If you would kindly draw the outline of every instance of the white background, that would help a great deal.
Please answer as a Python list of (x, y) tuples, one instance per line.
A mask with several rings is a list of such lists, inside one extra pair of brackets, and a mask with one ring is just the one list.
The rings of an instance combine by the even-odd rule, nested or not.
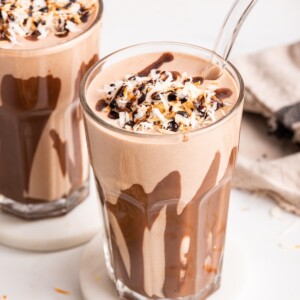
[[(235, 191), (232, 197), (229, 220), (228, 235), (238, 242), (248, 261), (248, 271), (242, 293), (238, 300), (300, 300), (300, 248), (294, 248), (300, 244), (300, 233), (299, 218), (286, 214), (271, 216), (270, 212), (275, 205), (271, 201)], [(105, 3), (105, 12), (101, 47), (103, 55), (122, 47), (141, 42), (159, 40), (169, 40), (185, 42), (211, 47), (225, 14), (232, 2), (227, 0), (108, 0)], [(9, 300), (58, 300), (63, 299), (82, 300), (78, 279), (80, 256), (84, 247), (80, 247), (56, 253), (46, 253), (40, 254), (15, 250), (0, 246), (0, 296), (7, 295)], [(234, 51), (235, 54), (252, 52), (271, 46), (300, 40), (300, 0), (259, 0), (254, 12), (250, 16), (241, 32)], [(53, 288), (59, 288), (70, 291), (70, 295), (58, 295)]]

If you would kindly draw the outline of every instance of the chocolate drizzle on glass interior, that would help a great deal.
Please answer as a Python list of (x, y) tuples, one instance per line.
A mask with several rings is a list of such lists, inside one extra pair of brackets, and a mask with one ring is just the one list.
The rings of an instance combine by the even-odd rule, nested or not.
[(106, 236), (104, 246), (108, 272), (114, 280), (119, 294), (123, 299), (137, 300), (162, 299), (202, 300), (219, 288), (225, 239), (231, 180), (237, 154), (243, 102), (243, 83), (238, 71), (229, 63), (217, 82), (203, 80), (200, 76), (207, 65), (211, 52), (200, 47), (178, 43), (158, 42), (133, 46), (116, 52), (98, 62), (85, 77), (81, 86), (81, 97), (91, 164), (93, 168), (103, 212)]
[(27, 219), (45, 218), (67, 213), (86, 198), (89, 192), (89, 165), (85, 140), (82, 115), (79, 105), (79, 85), (85, 73), (98, 59), (101, 20), (103, 7), (101, 1), (61, 0), (56, 1), (48, 0), (1, 0), (0, 5), (0, 58), (0, 188), (1, 209)]
[[(118, 80), (109, 84), (105, 84), (104, 88), (105, 98), (98, 101), (96, 105), (96, 111), (107, 113), (107, 117), (114, 120), (118, 120), (118, 124), (121, 128), (141, 132), (152, 130), (162, 133), (182, 132), (199, 129), (215, 122), (217, 118), (224, 116), (230, 109), (230, 104), (223, 101), (234, 93), (228, 88), (220, 87), (217, 81), (211, 81), (205, 80), (200, 76), (191, 77), (185, 72), (181, 74), (177, 71), (163, 71), (156, 69), (152, 69), (149, 73), (149, 67), (157, 66), (157, 63), (153, 63), (144, 70), (134, 75), (127, 75), (125, 80)], [(170, 53), (164, 53), (157, 61), (172, 61), (174, 56)]]

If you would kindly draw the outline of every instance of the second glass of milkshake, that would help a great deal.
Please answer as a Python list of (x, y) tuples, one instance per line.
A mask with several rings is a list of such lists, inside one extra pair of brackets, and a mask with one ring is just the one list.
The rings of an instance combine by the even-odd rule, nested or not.
[(90, 158), (97, 185), (105, 223), (105, 253), (108, 272), (115, 282), (119, 295), (124, 299), (204, 299), (217, 290), (220, 284), (231, 182), (238, 148), (243, 102), (243, 82), (237, 70), (229, 63), (218, 81), (206, 80), (201, 76), (206, 68), (212, 52), (199, 47), (185, 44), (161, 42), (138, 45), (121, 50), (106, 57), (96, 64), (85, 77), (81, 86), (80, 95), (83, 111)]
[(103, 7), (102, 0), (67, 0), (31, 1), (12, 0), (0, 2), (0, 207), (5, 211), (26, 219), (46, 218), (65, 214), (85, 199), (89, 192), (89, 166), (83, 126), (82, 114), (79, 105), (79, 85), (86, 71), (98, 60), (100, 31)]

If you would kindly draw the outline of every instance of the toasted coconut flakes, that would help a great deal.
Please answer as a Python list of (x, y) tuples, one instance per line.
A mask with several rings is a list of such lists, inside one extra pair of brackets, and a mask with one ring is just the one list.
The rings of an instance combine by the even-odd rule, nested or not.
[[(167, 71), (160, 71), (153, 69), (149, 76), (143, 77), (132, 74), (126, 76), (124, 81), (119, 80), (109, 84), (105, 84), (103, 90), (99, 89), (97, 91), (105, 93), (107, 106), (102, 112), (105, 113), (112, 113), (118, 117), (118, 125), (126, 130), (141, 131), (154, 130), (162, 133), (187, 132), (192, 129), (196, 129), (207, 126), (217, 120), (216, 111), (220, 109), (220, 115), (225, 115), (229, 107), (215, 97), (215, 89), (219, 87), (218, 84), (211, 84), (210, 81), (198, 82), (193, 83), (192, 77), (189, 77), (187, 73), (182, 74), (178, 73), (174, 79), (172, 73)], [(208, 88), (213, 85), (213, 89)]]
[(190, 120), (191, 127), (194, 129), (195, 128), (197, 124), (196, 115), (194, 112), (192, 112)]
[(126, 121), (126, 117), (125, 112), (120, 112), (119, 115), (119, 125), (122, 129), (125, 125)]
[(83, 31), (76, 26), (78, 25), (70, 21), (67, 21), (66, 23), (66, 27), (65, 25), (66, 29), (67, 29), (71, 32), (79, 32)]
[(95, 11), (97, 0), (50, 0), (46, 1), (42, 0), (11, 0), (3, 1), (0, 2), (0, 14), (2, 18), (0, 26), (0, 35), (4, 41), (10, 41), (5, 43), (5, 47), (7, 48), (19, 43), (16, 37), (34, 37), (40, 39), (46, 38), (51, 31), (56, 35), (66, 35), (70, 32), (76, 32), (81, 30), (77, 26), (83, 23), (81, 16), (88, 17)]
[(72, 293), (69, 291), (58, 288), (54, 288), (54, 291), (60, 294), (66, 295), (70, 295)]
[(154, 126), (152, 123), (146, 122), (141, 122), (140, 124), (143, 128), (144, 130), (148, 130), (153, 129), (153, 125)]
[(181, 123), (185, 125), (185, 126), (189, 126), (190, 125), (190, 121), (189, 119), (182, 116), (178, 114), (176, 114), (175, 119), (176, 123), (180, 124)]
[(169, 105), (167, 100), (164, 95), (161, 94), (159, 95), (162, 102), (166, 111), (170, 110), (169, 109)]
[(153, 112), (162, 122), (166, 122), (166, 119), (162, 114), (158, 108), (153, 108)]
[(220, 109), (220, 111), (223, 117), (224, 115), (225, 117), (226, 113), (224, 109)]

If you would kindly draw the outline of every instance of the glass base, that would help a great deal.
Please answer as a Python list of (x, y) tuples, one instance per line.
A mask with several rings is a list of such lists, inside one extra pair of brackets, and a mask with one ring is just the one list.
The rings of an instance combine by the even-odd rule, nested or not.
[[(221, 282), (221, 272), (215, 276), (211, 282), (199, 292), (195, 295), (191, 295), (183, 297), (173, 298), (161, 298), (154, 296), (154, 298), (149, 298), (134, 291), (129, 288), (121, 281), (115, 279), (115, 274), (113, 268), (111, 264), (111, 260), (108, 247), (109, 247), (107, 243), (104, 238), (104, 255), (107, 273), (109, 277), (115, 284), (118, 294), (121, 299), (130, 300), (150, 300), (154, 299), (161, 300), (204, 300), (214, 293), (220, 288)], [(221, 266), (222, 264), (222, 258), (221, 260)]]
[(121, 299), (128, 300), (150, 300), (154, 299), (159, 300), (205, 300), (214, 293), (220, 288), (221, 282), (222, 263), (223, 259), (221, 257), (220, 262), (219, 273), (215, 275), (211, 282), (208, 284), (200, 291), (195, 295), (191, 295), (183, 297), (171, 298), (161, 298), (153, 295), (153, 298), (149, 298), (134, 291), (129, 288), (121, 281), (117, 279), (111, 261), (109, 246), (105, 237), (103, 243), (104, 256), (106, 268), (107, 273), (109, 277), (114, 283), (116, 287), (118, 295)]
[(63, 198), (53, 201), (46, 202), (42, 203), (25, 203), (17, 202), (14, 200), (0, 196), (0, 207), (3, 211), (28, 220), (32, 220), (46, 218), (54, 217), (66, 214), (70, 211), (80, 203), (88, 196), (89, 192), (89, 183), (87, 180), (79, 189), (70, 194), (68, 198)]
[(149, 298), (135, 292), (130, 289), (120, 281), (118, 280), (116, 281), (116, 285), (117, 291), (121, 299), (132, 300), (149, 300), (153, 299), (166, 300), (204, 300), (219, 289), (220, 287), (221, 279), (221, 275), (219, 274), (214, 277), (213, 281), (209, 284), (202, 290), (195, 295), (191, 295), (183, 297), (175, 298), (157, 298), (159, 297)]

